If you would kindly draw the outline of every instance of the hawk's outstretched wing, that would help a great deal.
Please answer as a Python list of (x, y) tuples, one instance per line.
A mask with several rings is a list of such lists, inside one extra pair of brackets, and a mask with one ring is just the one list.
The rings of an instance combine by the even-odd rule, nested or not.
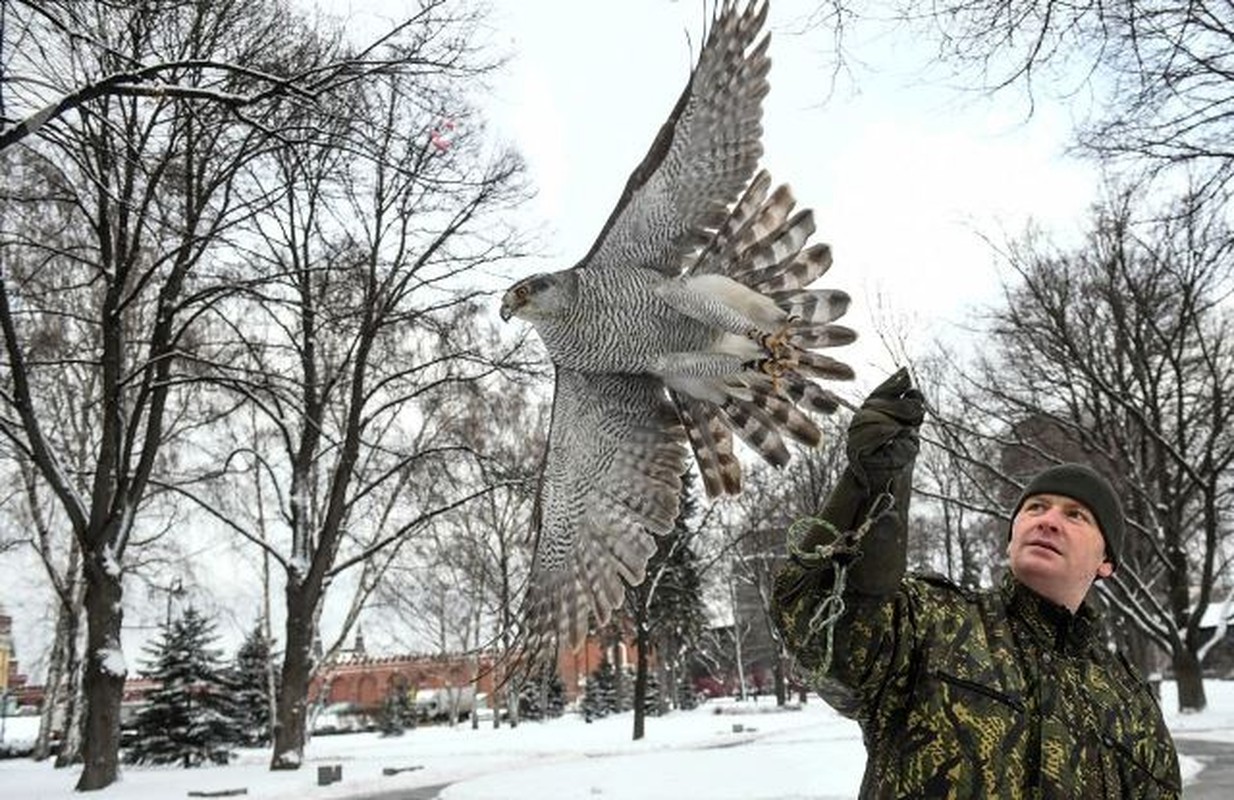
[(586, 636), (591, 611), (602, 625), (625, 598), (622, 578), (634, 585), (642, 581), (645, 567), (656, 546), (651, 534), (664, 534), (673, 529), (687, 456), (684, 433), (658, 379), (633, 375), (589, 375), (558, 368), (549, 440), (538, 505), (537, 536), (529, 587), (524, 607), (529, 649), (542, 652), (554, 638), (575, 648)]
[(619, 201), (580, 267), (599, 269), (645, 266), (676, 276), (682, 269), (682, 255), (711, 238), (707, 232), (727, 218), (728, 209), (752, 176), (762, 152), (761, 101), (770, 89), (766, 78), (771, 64), (766, 54), (769, 35), (750, 48), (767, 15), (767, 3), (752, 4), (739, 14), (733, 2), (725, 2), (713, 25), (685, 89), (642, 162), (631, 175)]

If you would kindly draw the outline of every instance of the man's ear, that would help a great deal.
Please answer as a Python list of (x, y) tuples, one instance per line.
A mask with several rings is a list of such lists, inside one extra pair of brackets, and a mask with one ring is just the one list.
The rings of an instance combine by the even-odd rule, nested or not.
[(1113, 574), (1115, 567), (1112, 561), (1104, 560), (1098, 567), (1096, 577), (1100, 579), (1108, 578)]

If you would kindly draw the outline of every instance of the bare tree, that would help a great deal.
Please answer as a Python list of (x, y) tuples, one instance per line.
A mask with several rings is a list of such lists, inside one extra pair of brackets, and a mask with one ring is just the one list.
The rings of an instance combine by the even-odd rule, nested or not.
[(893, 0), (903, 18), (914, 21), (916, 28), (939, 43), (940, 58), (957, 65), (981, 87), (996, 92), (1013, 86), (1066, 99), (1082, 91), (1096, 99), (1094, 119), (1081, 130), (1077, 141), (1082, 150), (1104, 159), (1127, 159), (1144, 163), (1154, 170), (1180, 165), (1212, 177), (1211, 189), (1225, 184), (1234, 174), (1234, 151), (1228, 145), (1234, 96), (1234, 9), (1228, 3), (1197, 3), (1184, 0), (1077, 3), (1066, 0), (966, 0), (944, 3), (932, 0)]
[[(483, 294), (470, 276), (496, 261), (518, 254), (517, 242), (502, 217), (522, 195), (521, 162), (510, 152), (487, 153), (481, 121), (466, 104), (467, 84), (493, 67), (471, 49), (477, 19), (442, 8), (418, 19), (406, 58), (429, 66), (420, 72), (386, 76), (354, 89), (322, 114), (305, 114), (303, 141), (276, 154), (271, 171), (254, 170), (253, 182), (280, 200), (254, 222), (245, 263), (259, 263), (258, 278), (217, 309), (217, 323), (233, 328), (233, 358), (212, 379), (255, 409), (259, 420), (244, 451), (220, 460), (230, 465), (259, 465), (266, 497), (277, 498), (282, 531), (265, 539), (238, 525), (237, 530), (268, 553), (284, 572), (287, 619), (272, 769), (298, 769), (305, 739), (307, 687), (316, 666), (312, 651), (324, 598), (335, 577), (428, 530), (433, 521), (489, 490), (473, 478), (477, 452), (454, 435), (452, 396), (479, 391), (479, 382), (510, 364), (510, 353), (491, 353), (476, 333)], [(371, 570), (361, 582), (367, 591), (376, 583)]]
[[(25, 176), (24, 190), (44, 200), (28, 209), (45, 217), (21, 220), (10, 210), (6, 227), (6, 266), (0, 290), (0, 319), (12, 384), (3, 431), (35, 466), (58, 499), (81, 547), (86, 584), (87, 662), (84, 676), (87, 704), (81, 789), (98, 789), (115, 780), (120, 698), (126, 670), (120, 648), (122, 576), (134, 523), (158, 461), (159, 450), (175, 433), (174, 361), (183, 326), (188, 276), (203, 254), (203, 235), (229, 210), (210, 206), (218, 176), (209, 153), (233, 143), (197, 139), (197, 120), (178, 117), (170, 101), (111, 100), (114, 106), (82, 114), (81, 126), (59, 130), (32, 171), (11, 170), (10, 185)], [(70, 412), (91, 415), (91, 457), (84, 473), (71, 473), (74, 464), (56, 418), (63, 412), (44, 391), (50, 373), (76, 363), (91, 371), (92, 395)], [(51, 329), (63, 337), (53, 358), (42, 358), (36, 334)], [(73, 235), (49, 238), (27, 234), (45, 225), (49, 216)], [(184, 143), (191, 140), (203, 161), (186, 162)], [(57, 274), (66, 294), (54, 299), (48, 277)], [(57, 214), (47, 215), (48, 205), (55, 203)]]
[[(198, 318), (225, 296), (219, 277), (205, 268), (231, 228), (268, 204), (272, 198), (239, 190), (244, 167), (299, 135), (285, 124), (289, 104), (326, 102), (331, 92), (366, 77), (408, 67), (404, 52), (392, 47), (392, 62), (341, 55), (274, 1), (208, 3), (167, 0), (120, 4), (102, 1), (5, 3), (0, 114), (7, 208), (3, 226), (0, 319), (9, 384), (0, 431), (30, 462), (56, 497), (81, 549), (87, 629), (83, 790), (103, 788), (116, 778), (120, 698), (127, 669), (120, 649), (122, 580), (142, 506), (155, 482), (169, 482), (165, 446), (225, 410), (195, 403), (189, 388), (201, 377), (195, 366), (217, 355), (209, 340), (199, 335)], [(74, 364), (91, 373), (91, 395), (76, 409), (59, 409), (45, 391), (49, 375)], [(90, 461), (77, 473), (57, 420), (66, 410), (91, 416)], [(53, 359), (39, 355), (45, 330), (59, 335)], [(60, 297), (53, 297), (52, 276), (60, 283)]]
[[(534, 402), (524, 385), (516, 390), (506, 389), (507, 395), (485, 414), (486, 426), (471, 425), (471, 431), (489, 431), (488, 458), (483, 464), (485, 484), (502, 488), (487, 495), (473, 506), (467, 518), (468, 538), (479, 545), (474, 552), (483, 554), (477, 565), (479, 581), (484, 588), (484, 613), (493, 623), (495, 634), (484, 640), (477, 638), (477, 648), (485, 641), (491, 642), (497, 656), (493, 661), (494, 685), (505, 687), (501, 702), (512, 727), (519, 722), (519, 686), (502, 672), (514, 660), (517, 604), (530, 569), (532, 519), (540, 461), (548, 431), (548, 404)], [(495, 703), (493, 721), (494, 728), (501, 724)], [(537, 420), (534, 426), (528, 426), (528, 420)]]
[(970, 373), (972, 405), (963, 418), (950, 419), (952, 429), (997, 444), (1001, 456), (969, 460), (984, 494), (968, 499), (971, 508), (1005, 510), (1028, 475), (1046, 463), (1082, 458), (1106, 473), (1120, 490), (1130, 526), (1114, 579), (1099, 586), (1115, 614), (1170, 655), (1183, 709), (1201, 710), (1206, 705), (1198, 654), (1205, 643), (1198, 628), (1215, 582), (1228, 567), (1223, 554), (1234, 490), (1228, 476), (1234, 457), (1231, 394), (1234, 389), (1234, 347), (1225, 302), (1230, 288), (1229, 235), (1221, 214), (1201, 206), (1190, 195), (1157, 219), (1137, 219), (1133, 191), (1125, 191), (1096, 213), (1088, 244), (1075, 251), (1056, 251), (1031, 235), (1006, 254), (1012, 271), (1004, 304), (991, 312), (990, 327), (996, 353)]
[(813, 517), (821, 509), (843, 466), (847, 415), (823, 419), (823, 442), (818, 449), (797, 452), (791, 462), (781, 470), (759, 465), (752, 471), (735, 503), (734, 519), (723, 524), (728, 538), (721, 556), (730, 562), (730, 591), (734, 606), (735, 644), (741, 652), (738, 661), (744, 685), (745, 665), (758, 663), (770, 667), (777, 703), (787, 702), (790, 658), (771, 612), (771, 597), (775, 576), (787, 557), (787, 542), (790, 529), (799, 520)]
[[(313, 62), (279, 60), (287, 52), (268, 40), (268, 48), (247, 52), (228, 51), (226, 36), (236, 33), (218, 25), (218, 21), (244, 13), (249, 4), (226, 0), (215, 4), (213, 22), (202, 30), (205, 40), (186, 47), (180, 37), (195, 22), (210, 22), (210, 15), (188, 0), (148, 0), (122, 4), (107, 0), (8, 0), (0, 9), (0, 152), (34, 136), (55, 139), (57, 123), (72, 112), (93, 109), (119, 98), (187, 101), (221, 107), (236, 119), (261, 127), (269, 105), (285, 100), (313, 104), (346, 85), (374, 73), (407, 67), (402, 54), (391, 50), (389, 61), (374, 57), (372, 47), (350, 58)], [(281, 33), (303, 44), (314, 37), (303, 21), (286, 15), (276, 3), (264, 2), (248, 9), (250, 21), (268, 35), (273, 22)], [(382, 40), (396, 41), (402, 29), (413, 24), (415, 17), (396, 27)], [(424, 3), (420, 14), (430, 16), (441, 0)], [(124, 38), (126, 33), (138, 36), (137, 46)]]
[[(45, 684), (47, 688), (34, 755), (39, 760), (50, 756), (52, 727), (61, 724), (63, 731), (55, 761), (58, 768), (81, 761), (81, 662), (84, 598), (81, 546), (54, 495), (40, 479), (35, 465), (18, 449), (5, 446), (4, 466), (12, 468), (6, 476), (15, 490), (8, 495), (2, 509), (13, 521), (11, 529), (23, 533), (13, 544), (32, 549), (52, 594), (55, 621)], [(48, 421), (55, 439), (63, 444), (69, 474), (75, 476), (78, 491), (89, 492), (83, 477), (88, 475), (97, 419), (87, 411), (95, 383), (93, 371), (64, 359), (62, 320), (68, 317), (72, 306), (56, 296), (63, 287), (50, 275), (52, 291), (40, 295), (39, 306), (56, 310), (33, 328), (31, 356), (50, 363), (61, 361), (63, 369), (48, 372), (40, 383), (39, 397), (54, 408), (78, 410)], [(0, 254), (1, 265), (6, 255)]]
[(57, 768), (80, 761), (81, 727), (83, 716), (80, 654), (85, 586), (82, 573), (80, 543), (74, 536), (63, 536), (62, 519), (54, 528), (48, 517), (58, 518), (55, 507), (47, 507), (37, 478), (28, 462), (21, 462), (21, 473), (29, 510), (31, 527), (35, 535), (33, 544), (55, 596), (56, 620), (45, 685), (45, 693), (34, 757), (42, 760), (49, 756), (53, 729), (58, 721), (62, 727), (62, 737), (56, 760)]
[(1005, 522), (999, 518), (1005, 498), (990, 488), (1003, 486), (997, 478), (991, 480), (985, 465), (998, 462), (1001, 454), (996, 438), (972, 435), (971, 420), (982, 418), (982, 410), (964, 390), (966, 363), (943, 343), (935, 341), (930, 354), (913, 362), (913, 382), (927, 392), (931, 411), (922, 429), (922, 449), (915, 463), (913, 492), (916, 499), (908, 543), (908, 562), (945, 575), (969, 589), (991, 584), (1005, 556), (1008, 530)]
[[(547, 406), (533, 395), (531, 385), (516, 371), (486, 385), (484, 392), (459, 395), (460, 413), (454, 416), (455, 434), (474, 452), (484, 455), (475, 463), (477, 483), (492, 490), (443, 518), (432, 548), (425, 548), (411, 568), (417, 571), (429, 570), (446, 575), (456, 588), (453, 614), (462, 610), (467, 618), (455, 625), (471, 636), (459, 642), (460, 648), (473, 650), (477, 677), (482, 669), (495, 669), (493, 684), (502, 690), (497, 708), (504, 706), (506, 719), (514, 726), (519, 720), (519, 675), (510, 680), (509, 668), (518, 656), (514, 635), (518, 597), (529, 568), (531, 521), (539, 466), (547, 430)], [(437, 622), (448, 610), (422, 597), (425, 586), (392, 579), (383, 589), (421, 614)], [(503, 714), (493, 713), (493, 727), (499, 726)], [(491, 656), (487, 664), (480, 663), (483, 655)]]

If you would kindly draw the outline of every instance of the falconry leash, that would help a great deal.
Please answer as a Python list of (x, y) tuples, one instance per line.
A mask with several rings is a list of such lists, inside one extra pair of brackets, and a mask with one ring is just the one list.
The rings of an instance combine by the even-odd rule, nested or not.
[[(861, 524), (854, 530), (841, 532), (829, 521), (815, 517), (804, 517), (797, 520), (789, 527), (787, 534), (787, 549), (791, 560), (807, 568), (820, 568), (830, 565), (834, 572), (834, 579), (831, 590), (818, 604), (809, 621), (807, 634), (801, 645), (803, 649), (820, 631), (824, 637), (824, 652), (821, 664), (814, 672), (822, 678), (829, 672), (834, 653), (834, 630), (846, 608), (844, 597), (848, 570), (862, 555), (861, 544), (869, 530), (876, 521), (894, 509), (895, 497), (885, 489), (875, 499)], [(818, 525), (831, 533), (833, 538), (830, 543), (817, 545), (808, 551), (798, 545), (805, 533)]]

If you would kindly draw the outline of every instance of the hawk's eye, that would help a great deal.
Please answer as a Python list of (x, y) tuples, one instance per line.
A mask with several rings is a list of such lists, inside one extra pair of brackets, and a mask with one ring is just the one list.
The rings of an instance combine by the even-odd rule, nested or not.
[(515, 288), (515, 294), (516, 298), (520, 300), (524, 300), (528, 298), (529, 292), (529, 288), (525, 285), (521, 285)]

